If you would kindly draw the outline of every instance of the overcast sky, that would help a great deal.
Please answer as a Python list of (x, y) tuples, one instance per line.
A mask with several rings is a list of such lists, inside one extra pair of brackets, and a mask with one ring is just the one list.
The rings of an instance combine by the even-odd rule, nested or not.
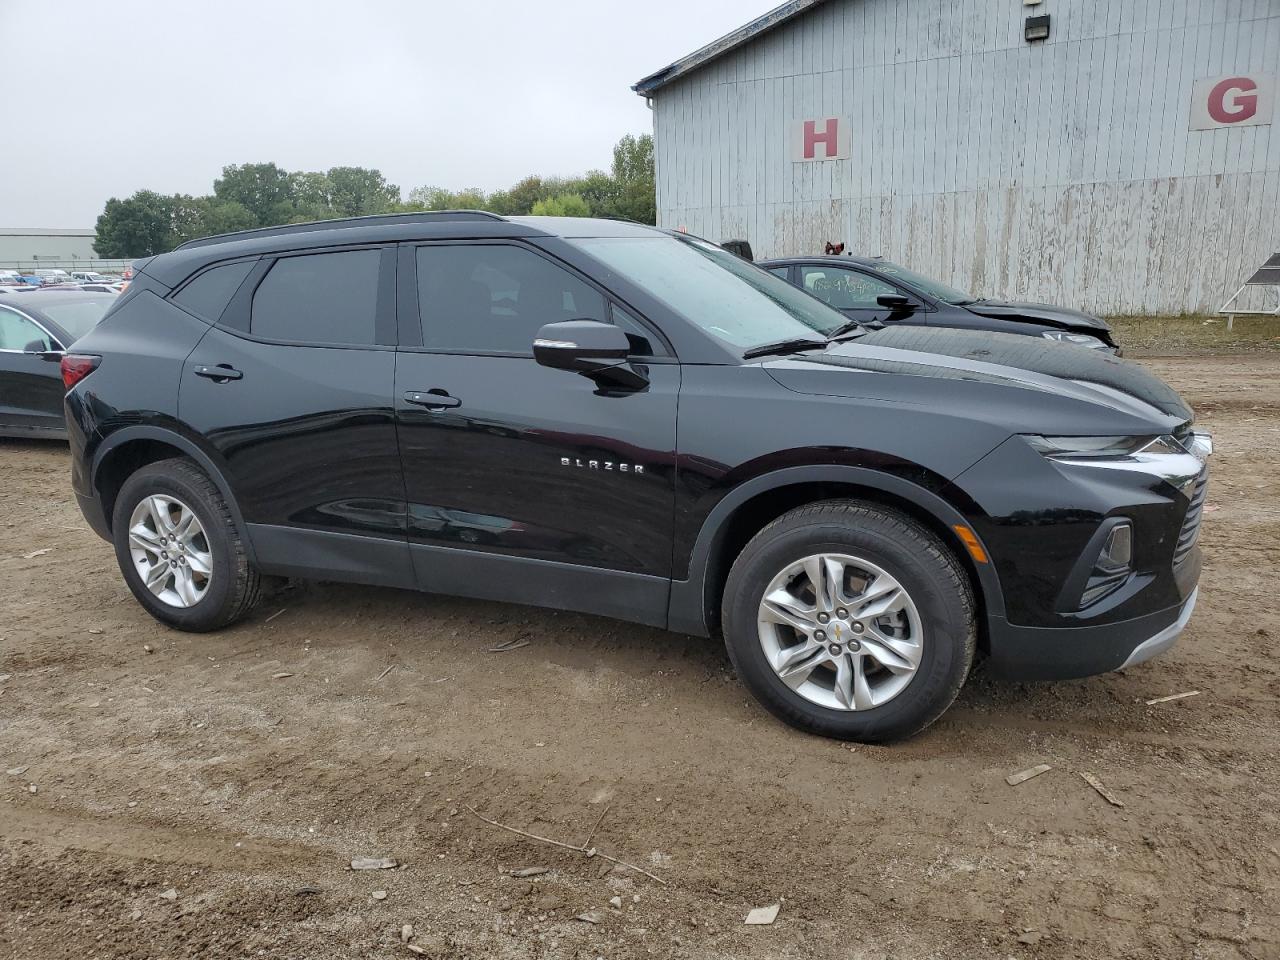
[(777, 0), (525, 0), (134, 0), (116, 5), (68, 0), (0, 0), (0, 83), (11, 141), (0, 146), (0, 227), (92, 227), (107, 198), (147, 188), (166, 193), (206, 194), (224, 164), (272, 161), (289, 170), (355, 165), (378, 168), (406, 193), (416, 185), (499, 189), (530, 173), (567, 175), (609, 166), (612, 145), (625, 133), (651, 132), (651, 115), (630, 84), (776, 5)]

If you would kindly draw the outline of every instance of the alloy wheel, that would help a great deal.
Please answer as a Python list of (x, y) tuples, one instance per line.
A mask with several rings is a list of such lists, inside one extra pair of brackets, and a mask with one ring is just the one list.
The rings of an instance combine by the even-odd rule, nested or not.
[(900, 694), (914, 678), (922, 660), (924, 634), (918, 610), (904, 586), (882, 568), (864, 559), (846, 554), (816, 554), (791, 563), (776, 575), (765, 590), (757, 613), (760, 644), (774, 672), (789, 688), (808, 701), (833, 710), (860, 711), (881, 706)]
[(213, 560), (207, 536), (194, 511), (182, 501), (167, 495), (151, 495), (141, 500), (133, 510), (129, 526), (129, 551), (137, 572), (148, 590), (165, 604), (180, 608), (189, 608), (204, 598), (212, 579)]

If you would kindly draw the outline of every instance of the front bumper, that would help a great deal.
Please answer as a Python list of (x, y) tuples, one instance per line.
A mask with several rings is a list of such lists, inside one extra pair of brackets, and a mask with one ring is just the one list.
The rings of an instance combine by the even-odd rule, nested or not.
[(990, 641), (989, 671), (995, 676), (1018, 680), (1060, 680), (1090, 676), (1132, 666), (1163, 653), (1172, 647), (1190, 620), (1198, 595), (1198, 589), (1194, 589), (1180, 605), (1118, 623), (1075, 627), (1023, 627), (1009, 624), (1004, 618), (989, 617)]
[[(1139, 456), (1116, 462), (1080, 462), (1032, 456), (1025, 442), (1004, 445), (963, 476), (980, 510), (968, 513), (995, 566), (1001, 588), (1002, 609), (989, 603), (984, 646), (992, 673), (1013, 679), (1066, 679), (1103, 673), (1146, 660), (1171, 647), (1192, 614), (1202, 561), (1197, 535), (1207, 488), (1209, 438), (1197, 436), (1185, 439), (1186, 454)], [(1087, 591), (1108, 532), (1120, 521), (1132, 525), (1132, 556), (1127, 575), (1091, 601)]]

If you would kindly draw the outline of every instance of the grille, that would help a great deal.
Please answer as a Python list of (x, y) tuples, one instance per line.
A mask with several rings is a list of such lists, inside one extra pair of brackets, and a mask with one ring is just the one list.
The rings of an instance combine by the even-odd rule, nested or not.
[(1185, 518), (1178, 537), (1173, 555), (1174, 567), (1180, 566), (1197, 542), (1201, 524), (1203, 508), (1207, 493), (1207, 470), (1200, 475), (1196, 483)]

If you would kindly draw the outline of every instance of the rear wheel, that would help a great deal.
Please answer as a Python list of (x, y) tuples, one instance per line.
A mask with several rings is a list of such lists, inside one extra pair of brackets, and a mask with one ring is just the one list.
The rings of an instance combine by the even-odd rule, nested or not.
[(724, 631), (729, 654), (742, 681), (771, 712), (797, 727), (827, 736), (873, 742), (909, 737), (937, 719), (956, 698), (973, 660), (975, 639), (972, 593), (965, 572), (950, 551), (927, 529), (900, 512), (855, 501), (827, 501), (792, 510), (759, 532), (741, 552), (728, 577), (723, 606)]
[(179, 629), (198, 632), (218, 629), (243, 617), (258, 600), (262, 580), (248, 561), (247, 553), (224, 497), (208, 477), (189, 459), (170, 459), (139, 468), (122, 486), (114, 507), (112, 531), (118, 564), (133, 594), (154, 618)]

